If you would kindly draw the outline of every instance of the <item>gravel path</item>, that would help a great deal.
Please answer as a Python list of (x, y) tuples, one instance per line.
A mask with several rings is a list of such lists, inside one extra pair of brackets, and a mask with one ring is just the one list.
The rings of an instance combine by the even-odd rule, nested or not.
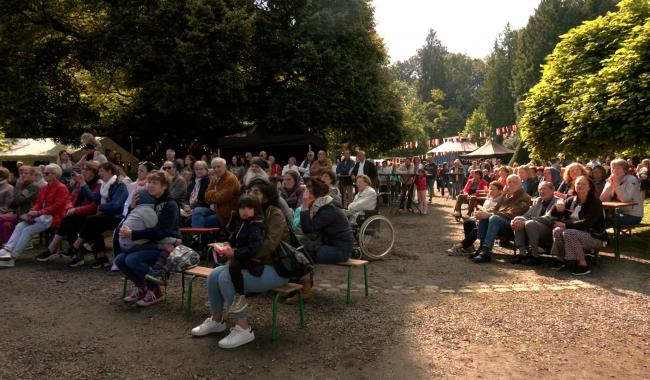
[(370, 297), (363, 297), (361, 269), (354, 272), (353, 305), (345, 306), (345, 268), (322, 265), (316, 275), (317, 302), (306, 307), (306, 329), (299, 329), (296, 308), (282, 305), (280, 312), (280, 341), (270, 341), (270, 296), (264, 295), (249, 298), (257, 340), (246, 346), (227, 351), (217, 348), (218, 336), (193, 339), (188, 331), (206, 317), (204, 281), (196, 281), (194, 317), (183, 317), (178, 276), (168, 286), (168, 302), (143, 310), (120, 302), (121, 276), (86, 269), (70, 270), (63, 268), (63, 261), (39, 265), (32, 259), (37, 252), (24, 254), (14, 269), (0, 271), (0, 318), (2, 325), (0, 379), (125, 379), (154, 378), (189, 379), (215, 378), (366, 379), (463, 378), (648, 378), (650, 343), (650, 252), (617, 261), (606, 253), (591, 277), (578, 278), (543, 266), (532, 269), (508, 264), (506, 249), (493, 263), (477, 265), (462, 257), (448, 257), (443, 251), (459, 238), (463, 229), (450, 218), (451, 201), (436, 198), (428, 216), (410, 215), (391, 216), (398, 233), (395, 253), (390, 258), (370, 265)]

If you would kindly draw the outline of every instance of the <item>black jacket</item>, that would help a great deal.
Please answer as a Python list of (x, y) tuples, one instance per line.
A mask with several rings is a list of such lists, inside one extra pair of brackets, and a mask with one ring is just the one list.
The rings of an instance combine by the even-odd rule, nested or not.
[(567, 199), (564, 213), (558, 213), (554, 208), (551, 214), (553, 216), (566, 219), (565, 224), (567, 229), (573, 229), (585, 231), (591, 233), (592, 236), (599, 239), (606, 240), (604, 210), (601, 202), (598, 198), (590, 196), (582, 206), (578, 214), (579, 218), (578, 220), (567, 219), (571, 215), (571, 211), (574, 207), (573, 204), (578, 201), (576, 196)]
[(302, 211), (300, 219), (303, 232), (306, 233), (319, 232), (322, 237), (322, 241), (324, 245), (335, 246), (347, 251), (351, 252), (353, 244), (353, 236), (350, 224), (344, 212), (339, 208), (330, 203), (320, 207), (312, 219), (308, 209)]
[[(205, 202), (205, 193), (207, 189), (210, 182), (210, 176), (206, 176), (200, 179), (199, 188), (197, 199), (195, 204), (190, 204), (190, 207), (193, 209), (197, 207), (209, 207), (210, 205)], [(196, 182), (194, 180), (188, 185), (186, 202), (189, 204), (189, 201)]]
[[(364, 162), (364, 173), (362, 173), (366, 175), (373, 181), (371, 182), (376, 183), (378, 179), (378, 173), (374, 163), (366, 159)], [(351, 175), (356, 176), (360, 174), (358, 174), (359, 168), (359, 162), (356, 162), (351, 172)]]

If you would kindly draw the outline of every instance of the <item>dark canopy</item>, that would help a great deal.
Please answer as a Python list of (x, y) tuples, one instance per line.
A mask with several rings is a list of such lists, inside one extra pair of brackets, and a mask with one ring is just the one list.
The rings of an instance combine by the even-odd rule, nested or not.
[(252, 130), (237, 134), (223, 137), (219, 139), (219, 148), (223, 157), (236, 154), (240, 155), (248, 151), (252, 152), (255, 157), (261, 150), (267, 151), (268, 155), (274, 155), (281, 163), (286, 161), (289, 156), (296, 156), (298, 163), (303, 159), (310, 147), (312, 151), (316, 151), (327, 148), (327, 141), (318, 137), (304, 133), (282, 134), (276, 134), (256, 128), (250, 129)]
[(514, 151), (507, 148), (497, 143), (490, 139), (488, 139), (484, 145), (474, 151), (463, 156), (460, 158), (466, 158), (470, 159), (475, 158), (492, 158), (510, 156), (514, 155)]

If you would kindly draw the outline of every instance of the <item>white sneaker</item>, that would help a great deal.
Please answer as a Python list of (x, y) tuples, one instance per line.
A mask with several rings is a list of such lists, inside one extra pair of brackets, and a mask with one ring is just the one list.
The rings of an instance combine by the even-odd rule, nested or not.
[(203, 336), (215, 333), (224, 332), (227, 328), (226, 322), (217, 322), (212, 319), (212, 317), (207, 317), (202, 324), (196, 327), (191, 330), (191, 334), (194, 336)]
[(241, 346), (254, 340), (255, 338), (252, 328), (244, 329), (239, 326), (240, 325), (235, 325), (235, 327), (231, 328), (230, 334), (218, 342), (218, 346), (222, 348), (235, 348)]
[(157, 296), (155, 291), (151, 290), (148, 290), (145, 294), (145, 296), (141, 299), (136, 302), (136, 305), (140, 307), (147, 307), (155, 304), (165, 299), (165, 297), (164, 293), (160, 292), (162, 294), (159, 296)]
[(114, 260), (110, 269), (110, 272), (120, 272), (120, 270), (118, 266), (116, 264)]
[(15, 267), (15, 260), (13, 259), (9, 259), (11, 260), (4, 261), (0, 261), (0, 268), (11, 268)]
[(143, 291), (142, 289), (136, 286), (134, 286), (130, 291), (128, 296), (126, 296), (123, 300), (126, 302), (135, 302), (139, 300), (144, 297)]
[(4, 249), (0, 249), (0, 261), (9, 261), (13, 259), (10, 252)]

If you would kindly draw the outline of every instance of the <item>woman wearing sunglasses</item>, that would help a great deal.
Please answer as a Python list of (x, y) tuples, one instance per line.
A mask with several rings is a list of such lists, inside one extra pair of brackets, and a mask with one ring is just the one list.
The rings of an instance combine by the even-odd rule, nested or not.
[(69, 195), (67, 187), (59, 181), (62, 171), (58, 165), (54, 164), (48, 164), (44, 169), (43, 174), (46, 184), (40, 188), (38, 197), (32, 209), (27, 213), (20, 216), (21, 221), (15, 228), (13, 233), (4, 248), (0, 250), (0, 267), (8, 268), (15, 266), (15, 260), (24, 250), (27, 245), (31, 240), (32, 236), (40, 233), (53, 226), (59, 226), (63, 218)]

